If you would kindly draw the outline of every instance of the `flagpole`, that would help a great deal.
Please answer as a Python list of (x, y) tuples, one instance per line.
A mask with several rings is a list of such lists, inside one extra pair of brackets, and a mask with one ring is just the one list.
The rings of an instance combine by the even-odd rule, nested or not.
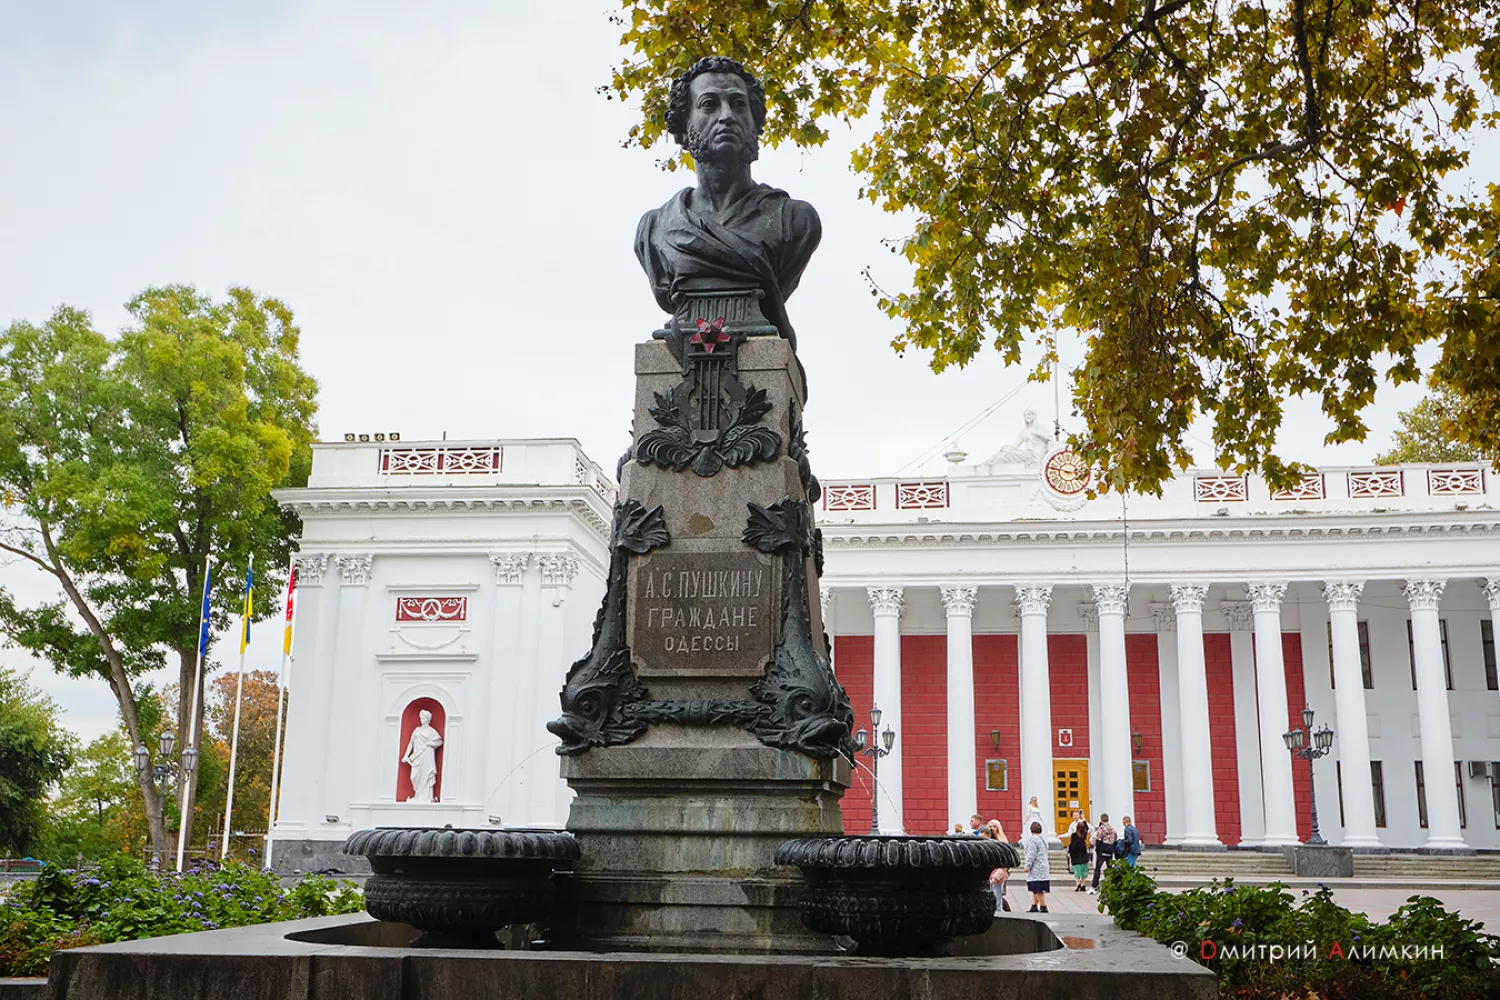
[(264, 850), (263, 864), (267, 869), (271, 868), (274, 844), (273, 831), (278, 811), (279, 782), (281, 773), (283, 714), (286, 699), (289, 695), (291, 660), (290, 656), (295, 612), (294, 596), (296, 579), (296, 559), (294, 554), (290, 560), (286, 598), (286, 617), (281, 668), (278, 677), (278, 700), (276, 724), (273, 746), (273, 770), (268, 811), (268, 822)]
[(236, 769), (238, 736), (240, 728), (241, 706), (246, 652), (249, 642), (249, 622), (253, 589), (253, 552), (250, 557), (247, 574), (245, 603), (242, 614), (241, 646), (235, 698), (231, 746), (223, 835), (221, 845), (221, 862), (227, 860), (232, 817)]
[[(196, 747), (197, 719), (199, 706), (201, 682), (206, 656), (210, 623), (210, 606), (212, 571), (212, 556), (205, 556), (204, 582), (200, 608), (200, 626), (197, 661), (192, 685), (191, 704), (185, 735), (183, 757), (187, 756), (186, 749)], [(186, 820), (186, 793), (194, 777), (185, 767), (180, 769), (179, 800), (179, 831), (175, 869), (178, 873), (183, 870), (188, 824)], [(198, 756), (194, 754), (190, 759), (196, 763)]]

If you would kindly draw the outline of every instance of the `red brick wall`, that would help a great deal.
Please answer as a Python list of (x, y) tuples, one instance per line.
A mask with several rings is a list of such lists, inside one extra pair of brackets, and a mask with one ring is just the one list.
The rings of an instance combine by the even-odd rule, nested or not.
[[(1142, 734), (1143, 748), (1135, 753), (1135, 758), (1147, 760), (1150, 767), (1152, 791), (1134, 793), (1134, 823), (1146, 844), (1161, 844), (1166, 838), (1166, 821), (1164, 787), (1165, 781), (1162, 758), (1162, 731), (1157, 634), (1126, 634), (1126, 650), (1131, 732)], [(1112, 824), (1119, 830), (1122, 817), (1111, 816)], [(1101, 710), (1108, 711), (1110, 706), (1101, 706)]]
[[(1301, 712), (1305, 705), (1305, 690), (1300, 633), (1284, 632), (1282, 638), (1288, 705), (1287, 720), (1278, 720), (1278, 727), (1281, 733), (1302, 725)], [(1294, 804), (1299, 838), (1305, 840), (1310, 834), (1311, 791), (1310, 780), (1306, 761), (1299, 758), (1293, 758), (1292, 765), (1294, 792)]]
[[(939, 835), (952, 830), (952, 823), (968, 819), (948, 816), (947, 795), (947, 694), (946, 637), (941, 635), (909, 635), (901, 638), (902, 674), (901, 732), (896, 737), (902, 747), (903, 809), (903, 828), (908, 834)], [(882, 794), (882, 807), (888, 803), (887, 796)]]
[[(1048, 660), (1051, 695), (1052, 726), (1049, 734), (1053, 759), (1078, 759), (1086, 762), (1089, 754), (1087, 638), (1081, 634), (1049, 634), (1048, 639)], [(1072, 729), (1073, 744), (1070, 748), (1058, 744), (1058, 729)], [(1090, 775), (1091, 785), (1099, 780), (1099, 775)], [(1085, 800), (1083, 807), (1088, 814), (1088, 804)]]
[[(1205, 633), (1204, 648), (1207, 683), (1215, 822), (1218, 839), (1225, 845), (1238, 844), (1242, 837), (1239, 796), (1233, 690), (1232, 643), (1229, 633)], [(1184, 753), (1191, 753), (1193, 749), (1184, 747)]]
[[(834, 639), (834, 663), (836, 675), (847, 691), (853, 708), (857, 728), (862, 725), (868, 727), (868, 717), (873, 697), (873, 636), (838, 635)], [(861, 765), (855, 768), (852, 784), (841, 801), (845, 833), (852, 834), (867, 834), (870, 827), (870, 803), (871, 787), (869, 774)], [(860, 755), (859, 764), (864, 765), (868, 759)]]
[[(1087, 638), (1081, 634), (1054, 634), (1048, 636), (1048, 656), (1051, 696), (1053, 757), (1087, 759), (1089, 752)], [(1057, 729), (1072, 729), (1073, 747), (1065, 748), (1057, 745)]]
[[(978, 811), (985, 819), (998, 818), (1010, 839), (1019, 840), (1022, 817), (1019, 727), (1018, 638), (1015, 634), (974, 636), (975, 718), (975, 746), (979, 761), (995, 758), (1006, 760), (1009, 773), (1006, 792), (988, 792), (982, 765), (977, 778)], [(990, 733), (998, 728), (1001, 744), (995, 749)]]

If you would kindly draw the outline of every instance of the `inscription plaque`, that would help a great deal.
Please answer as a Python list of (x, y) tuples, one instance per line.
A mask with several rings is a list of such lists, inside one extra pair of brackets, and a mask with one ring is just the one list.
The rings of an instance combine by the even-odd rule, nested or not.
[(775, 564), (770, 556), (755, 552), (705, 553), (675, 553), (660, 550), (634, 562), (630, 589), (631, 647), (642, 673), (699, 674), (757, 674), (773, 650), (780, 586)]

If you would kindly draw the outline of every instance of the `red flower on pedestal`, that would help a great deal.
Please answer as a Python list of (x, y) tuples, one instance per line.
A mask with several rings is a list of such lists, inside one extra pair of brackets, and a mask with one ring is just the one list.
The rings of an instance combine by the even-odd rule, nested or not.
[(711, 322), (701, 319), (697, 320), (698, 332), (689, 337), (689, 344), (702, 347), (705, 353), (713, 353), (716, 347), (729, 342), (730, 337), (723, 329), (724, 317), (720, 316)]

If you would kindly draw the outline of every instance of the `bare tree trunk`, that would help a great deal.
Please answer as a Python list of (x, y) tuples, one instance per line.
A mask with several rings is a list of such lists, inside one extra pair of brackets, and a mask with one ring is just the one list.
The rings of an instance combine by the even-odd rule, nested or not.
[[(67, 596), (97, 641), (108, 665), (108, 681), (117, 699), (133, 750), (137, 746), (146, 745), (133, 692), (119, 652), (89, 603), (83, 595), (64, 566), (56, 550), (48, 526), (43, 522), (40, 532), (51, 564), (48, 568), (58, 580)], [(161, 811), (161, 801), (150, 767), (138, 772), (138, 783), (142, 793), (153, 850), (160, 861), (165, 862), (166, 839)]]

